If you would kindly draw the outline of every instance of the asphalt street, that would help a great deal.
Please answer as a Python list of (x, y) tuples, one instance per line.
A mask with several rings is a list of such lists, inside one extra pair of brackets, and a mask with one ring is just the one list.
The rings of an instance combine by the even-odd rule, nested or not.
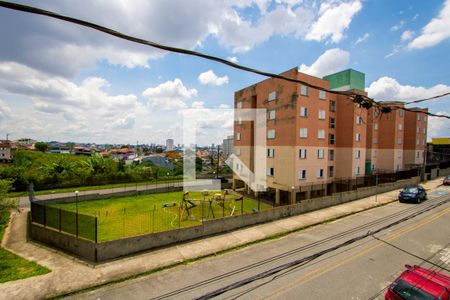
[(73, 299), (262, 299), (383, 299), (385, 289), (404, 269), (404, 264), (419, 265), (440, 270), (445, 273), (450, 267), (450, 187), (441, 187), (429, 193), (429, 199), (419, 204), (394, 203), (373, 209), (338, 220), (293, 233), (283, 237), (185, 265), (152, 274), (141, 278), (103, 287), (99, 289), (69, 297)]

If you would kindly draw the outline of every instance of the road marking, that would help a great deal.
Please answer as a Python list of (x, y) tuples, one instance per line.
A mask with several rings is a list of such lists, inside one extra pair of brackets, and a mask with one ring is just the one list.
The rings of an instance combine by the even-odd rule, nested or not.
[[(272, 293), (262, 298), (263, 299), (269, 299), (275, 296), (279, 296), (287, 291), (292, 289), (299, 286), (298, 285), (306, 283), (319, 276), (329, 272), (359, 257), (364, 255), (373, 250), (385, 244), (378, 241), (373, 241), (370, 247), (350, 257), (331, 266), (327, 265), (326, 267), (317, 269), (306, 274), (288, 285), (279, 288)], [(435, 214), (430, 218), (428, 218), (423, 221), (418, 223), (411, 227), (406, 228), (389, 237), (386, 240), (390, 241), (395, 239), (418, 228), (430, 223), (440, 218), (450, 212), (450, 208), (447, 209)]]

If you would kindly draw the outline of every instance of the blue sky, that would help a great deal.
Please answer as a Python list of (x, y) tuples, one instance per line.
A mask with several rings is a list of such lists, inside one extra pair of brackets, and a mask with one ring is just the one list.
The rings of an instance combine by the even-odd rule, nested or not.
[[(450, 91), (450, 61), (447, 57), (450, 52), (450, 1), (331, 0), (327, 1), (297, 0), (235, 0), (219, 1), (201, 0), (179, 1), (171, 0), (149, 1), (91, 1), (89, 10), (78, 1), (18, 1), (98, 23), (126, 33), (170, 45), (192, 49), (236, 61), (247, 66), (277, 73), (297, 66), (302, 71), (319, 77), (342, 69), (353, 68), (366, 74), (366, 86), (370, 96), (378, 100), (397, 100), (410, 101)], [(137, 45), (59, 21), (0, 8), (0, 33), (3, 41), (0, 50), (0, 136), (10, 133), (13, 139), (26, 136), (42, 140), (51, 140), (108, 143), (163, 143), (167, 137), (181, 141), (183, 108), (194, 108), (207, 129), (200, 135), (199, 143), (216, 143), (232, 132), (232, 112), (225, 109), (233, 104), (234, 91), (264, 79), (260, 76), (246, 73), (212, 62), (177, 54), (168, 53)], [(429, 137), (450, 136), (450, 121), (430, 117)], [(431, 112), (450, 114), (449, 97), (425, 103)], [(203, 108), (220, 108), (225, 110), (214, 112)]]

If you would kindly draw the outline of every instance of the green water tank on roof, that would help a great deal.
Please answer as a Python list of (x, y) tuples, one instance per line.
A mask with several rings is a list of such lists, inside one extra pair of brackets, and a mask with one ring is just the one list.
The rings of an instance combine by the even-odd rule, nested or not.
[(322, 77), (323, 79), (329, 81), (331, 90), (343, 91), (347, 91), (353, 89), (364, 91), (365, 87), (365, 74), (361, 72), (351, 69), (346, 70), (342, 71)]

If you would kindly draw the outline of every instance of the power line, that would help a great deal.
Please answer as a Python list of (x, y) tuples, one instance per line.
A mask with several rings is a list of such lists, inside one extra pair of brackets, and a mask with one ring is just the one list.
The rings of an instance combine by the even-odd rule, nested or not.
[(406, 102), (406, 104), (411, 104), (418, 103), (426, 101), (432, 100), (443, 97), (448, 96), (450, 95), (450, 92), (446, 92), (446, 93), (439, 95), (423, 99), (411, 101), (410, 102)]
[(444, 269), (445, 270), (449, 272), (450, 272), (450, 270), (446, 268), (432, 262), (413, 253), (399, 247), (382, 239), (377, 237), (374, 235), (372, 235), (373, 238), (386, 244), (392, 247), (409, 255), (419, 259), (432, 265), (433, 266)]
[[(363, 107), (368, 109), (374, 106), (380, 107), (382, 111), (385, 109), (389, 109), (369, 97), (352, 92), (346, 91), (335, 91), (317, 86), (304, 81), (269, 72), (264, 71), (252, 68), (232, 62), (222, 58), (191, 50), (174, 47), (158, 43), (128, 35), (94, 23), (56, 13), (51, 11), (45, 10), (31, 6), (0, 0), (0, 7), (49, 17), (86, 27), (129, 41), (163, 50), (202, 58), (224, 64), (237, 69), (272, 78), (282, 79), (290, 82), (297, 83), (313, 88), (325, 91), (329, 93), (349, 96), (350, 100), (361, 105)], [(443, 95), (440, 95), (426, 99), (418, 100), (413, 103), (429, 100), (445, 96)], [(438, 117), (450, 118), (450, 116), (433, 114), (426, 112), (427, 115)], [(402, 108), (400, 108), (406, 110), (408, 109)]]

